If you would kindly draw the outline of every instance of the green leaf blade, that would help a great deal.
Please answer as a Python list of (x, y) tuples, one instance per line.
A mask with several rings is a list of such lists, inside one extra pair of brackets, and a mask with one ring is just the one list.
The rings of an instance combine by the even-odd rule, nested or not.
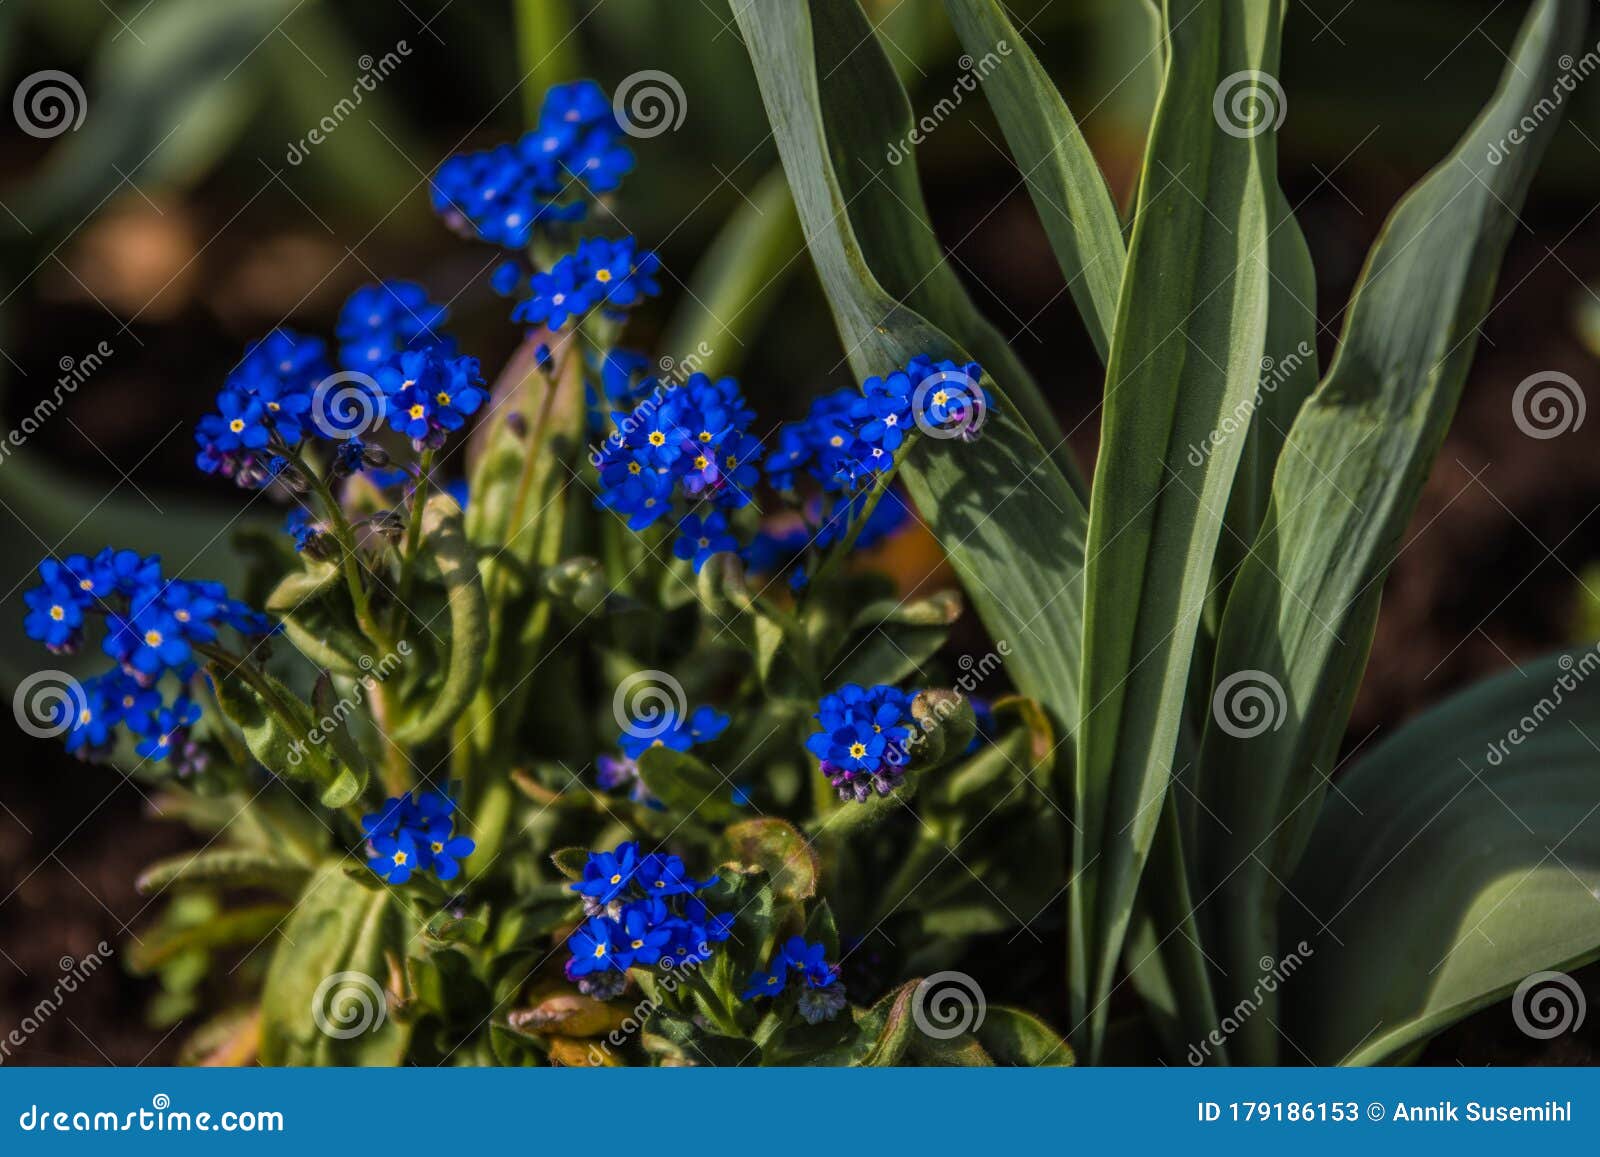
[[(1497, 165), (1488, 160), (1491, 144), (1506, 137), (1555, 85), (1561, 53), (1574, 49), (1584, 21), (1584, 5), (1568, 0), (1542, 0), (1531, 10), (1495, 96), (1449, 157), (1397, 205), (1372, 251), (1352, 301), (1339, 351), (1322, 384), (1300, 410), (1278, 462), (1266, 521), (1234, 584), (1219, 632), (1214, 678), (1226, 712), (1225, 681), (1243, 679), (1273, 698), (1271, 727), (1223, 727), (1215, 710), (1207, 717), (1197, 791), (1204, 803), (1200, 893), (1211, 897), (1205, 918), (1216, 929), (1220, 968), (1237, 987), (1253, 984), (1259, 957), (1276, 954), (1279, 881), (1291, 877), (1316, 818), (1370, 646), (1383, 581), (1455, 409), (1504, 249), (1543, 149), (1556, 128), (1550, 122)], [(1251, 1030), (1235, 1042), (1270, 1059), (1274, 1043)]]
[(1171, 58), (1152, 130), (1107, 374), (1108, 389), (1088, 527), (1082, 695), (1085, 709), (1077, 735), (1079, 827), (1074, 923), (1087, 949), (1073, 958), (1075, 1014), (1089, 1026), (1089, 1056), (1096, 1057), (1104, 1032), (1106, 1004), (1141, 873), (1153, 842), (1184, 727), (1185, 696), (1226, 505), (1242, 450), (1241, 439), (1225, 443), (1196, 465), (1189, 453), (1255, 392), (1268, 321), (1268, 187), (1276, 164), (1272, 132), (1227, 132), (1214, 118), (1212, 96), (1231, 74), (1275, 69), (1279, 5), (1192, 2), (1168, 5)]
[[(1119, 216), (1104, 178), (1072, 114), (1051, 79), (996, 0), (944, 0), (947, 13), (982, 80), (982, 86), (1020, 170), (1067, 283), (1101, 359), (1108, 357), (1126, 255)], [(997, 61), (990, 71), (983, 71), (989, 61)]]

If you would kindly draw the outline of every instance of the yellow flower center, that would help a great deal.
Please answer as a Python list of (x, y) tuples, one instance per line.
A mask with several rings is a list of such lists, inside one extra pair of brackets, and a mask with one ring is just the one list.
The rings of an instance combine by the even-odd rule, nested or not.
[(644, 942), (642, 939), (635, 939), (630, 942), (630, 947), (636, 950), (644, 946)]
[(174, 617), (181, 622), (189, 622), (191, 619), (191, 614), (186, 610), (179, 610), (174, 613)]
[(837, 448), (843, 446), (843, 440), (842, 436), (835, 434), (830, 440), (830, 446)]
[(705, 536), (701, 536), (698, 540), (698, 546), (702, 549), (708, 548), (710, 544), (710, 539)]
[(408, 860), (408, 854), (402, 850), (398, 850), (393, 853), (392, 861), (397, 866), (404, 866)]
[(664, 433), (660, 431), (652, 431), (648, 438), (650, 444), (655, 447), (659, 447), (665, 444), (666, 439)]
[(553, 304), (558, 306), (564, 303), (565, 295), (560, 293), (557, 293), (552, 296), (551, 300)]
[(144, 640), (145, 644), (150, 647), (157, 647), (161, 645), (164, 637), (158, 630), (151, 630), (145, 633)]
[(942, 389), (933, 394), (933, 402), (937, 405), (943, 406), (948, 400), (948, 392)]
[(609, 880), (610, 885), (615, 885), (621, 882), (622, 878), (621, 874), (614, 874)]
[(229, 423), (229, 427), (232, 432), (236, 434), (242, 432), (245, 428), (246, 424), (242, 419), (236, 418)]
[(867, 750), (864, 744), (858, 742), (851, 745), (849, 752), (852, 758), (860, 759), (865, 756)]
[(64, 608), (58, 604), (51, 607), (49, 613), (53, 620), (59, 622), (64, 620), (65, 616)]
[(122, 701), (122, 704), (125, 709), (130, 709), (134, 706), (135, 698), (131, 695), (125, 695)]
[(703, 455), (700, 455), (695, 458), (694, 463), (695, 469), (700, 470), (705, 470), (709, 463), (707, 457)]
[(604, 942), (596, 944), (593, 954), (594, 958), (603, 958), (607, 953), (607, 946)]
[(611, 281), (613, 276), (610, 270), (603, 268), (595, 272), (595, 279), (603, 284)]
[(87, 725), (93, 718), (92, 711), (85, 707), (80, 713), (79, 718), (80, 725)]
[(408, 415), (414, 420), (419, 420), (424, 417), (425, 408), (420, 404), (415, 404), (409, 408)]
[(713, 436), (710, 431), (702, 430), (698, 436), (699, 441), (703, 443), (708, 443), (712, 440)]
[(281, 409), (280, 404), (275, 402), (267, 402), (267, 408), (275, 413)]
[(93, 587), (93, 581), (88, 579), (84, 579), (79, 582), (80, 589), (87, 591), (91, 591)]
[(725, 457), (725, 465), (727, 469), (732, 470), (736, 468), (738, 464), (738, 458), (734, 455), (730, 454)]
[(642, 473), (642, 466), (637, 462), (629, 462), (628, 467), (629, 474), (637, 475)]
[(446, 391), (441, 391), (436, 394), (436, 402), (440, 405), (449, 405), (451, 401), (451, 397)]
[(431, 852), (436, 855), (442, 852), (444, 848), (444, 844), (438, 841), (434, 841), (430, 845)]

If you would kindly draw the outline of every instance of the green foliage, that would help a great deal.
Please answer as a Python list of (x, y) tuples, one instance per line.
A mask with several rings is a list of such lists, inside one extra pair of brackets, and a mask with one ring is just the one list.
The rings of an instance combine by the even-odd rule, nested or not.
[[(1075, 466), (1045, 392), (964, 290), (928, 220), (919, 185), (912, 104), (858, 0), (734, 7), (781, 163), (711, 246), (665, 342), (682, 369), (721, 370), (774, 302), (803, 237), (855, 379), (888, 374), (921, 355), (981, 363), (994, 403), (973, 440), (912, 433), (867, 500), (901, 480), (965, 589), (906, 592), (850, 557), (854, 533), (784, 585), (744, 553), (685, 559), (664, 524), (637, 531), (595, 502), (586, 395), (622, 324), (603, 313), (528, 335), (499, 377), (465, 451), (468, 509), (435, 488), (436, 447), (420, 444), (411, 486), (396, 497), (282, 446), (319, 523), (304, 554), (255, 539), (253, 587), (283, 629), (241, 655), (205, 641), (203, 754), (162, 796), (208, 845), (147, 869), (137, 887), (166, 904), (135, 964), (161, 979), (166, 1022), (217, 1006), (193, 1052), (281, 1064), (1062, 1065), (1159, 1047), (1175, 1061), (1243, 1004), (1258, 1010), (1205, 1055), (1217, 1063), (1284, 1061), (1285, 1037), (1319, 1064), (1393, 1061), (1535, 972), (1600, 958), (1600, 850), (1593, 813), (1591, 651), (1533, 666), (1451, 699), (1360, 759), (1327, 795), (1393, 555), (1458, 399), (1508, 238), (1554, 123), (1494, 163), (1483, 159), (1547, 94), (1584, 21), (1578, 0), (1536, 1), (1495, 95), (1452, 154), (1398, 205), (1368, 259), (1332, 367), (1320, 377), (1311, 256), (1277, 179), (1277, 123), (1229, 124), (1224, 91), (1241, 76), (1274, 79), (1286, 6), (1276, 0), (1167, 0), (1157, 21), (1163, 82), (1126, 223), (1064, 98), (999, 2), (949, 0), (950, 22), (980, 78), (1106, 374), (1094, 485)], [(661, 897), (694, 904), (707, 943), (652, 959), (643, 934), (572, 947), (652, 894), (617, 864), (655, 854)], [(857, 759), (888, 728), (878, 775), (853, 781), (807, 750), (831, 693), (849, 682), (909, 689), (828, 757)], [(1066, 960), (1018, 950), (1002, 978), (1030, 1007), (987, 1002), (997, 939), (1064, 942)], [(435, 806), (444, 792), (456, 810), (411, 822), (424, 844), (384, 849), (386, 813)], [(563, 3), (516, 5), (525, 50), (570, 18)], [(1241, 677), (1265, 686), (1272, 717), (1255, 729), (1230, 716)], [(982, 662), (955, 648), (970, 603), (995, 648)], [(736, 541), (749, 542), (765, 514), (757, 501), (726, 510)], [(525, 254), (544, 269), (572, 237), (552, 229)], [(641, 716), (625, 692), (645, 684), (661, 695)], [(1258, 997), (1266, 960), (1293, 975)], [(794, 940), (821, 947), (823, 965), (796, 964)], [(578, 64), (563, 52), (540, 75), (568, 77)], [(951, 1032), (929, 1026), (941, 1007), (962, 1013)], [(1065, 1033), (1038, 1016), (1066, 1007)]]
[[(1076, 741), (1069, 781), (1078, 834), (1067, 878), (1071, 992), (1084, 1051), (1098, 1057), (1123, 955), (1170, 1049), (1195, 1038), (1254, 985), (1262, 957), (1278, 957), (1283, 883), (1308, 844), (1322, 848), (1321, 800), (1366, 657), (1384, 575), (1452, 413), (1514, 219), (1553, 126), (1498, 163), (1490, 150), (1551, 91), (1564, 53), (1578, 43), (1583, 6), (1562, 0), (1535, 3), (1494, 98), (1453, 154), (1399, 206), (1369, 259), (1332, 370), (1316, 389), (1314, 271), (1276, 177), (1276, 124), (1222, 125), (1227, 82), (1277, 72), (1280, 5), (1189, 0), (1165, 5), (1165, 80), (1151, 130), (1124, 262), (1103, 186), (1069, 112), (1026, 45), (984, 85), (1108, 371), (1100, 453), (1088, 513), (1052, 485), (1054, 427), (1004, 360), (987, 359), (959, 294), (948, 293), (909, 163), (883, 170), (874, 162), (908, 127), (904, 97), (854, 2), (737, 11), (839, 336), (859, 376), (882, 371), (916, 348), (976, 352), (997, 379), (1003, 412), (977, 452), (946, 482), (938, 456), (914, 455), (904, 470), (923, 516), (948, 550), (991, 634), (1014, 645), (1013, 675)], [(1600, 937), (1569, 920), (1570, 939), (1546, 944), (1528, 917), (1535, 947), (1512, 960), (1479, 945), (1492, 962), (1447, 995), (1404, 993), (1401, 1027), (1355, 1059), (1379, 1059), (1504, 992), (1518, 975), (1594, 956)], [(1309, 1001), (1335, 1043), (1375, 1002), (1350, 990), (1391, 985), (1405, 940), (1387, 939), (1384, 964), (1319, 959), (1317, 971), (1344, 982)], [(1240, 673), (1262, 677), (1285, 697), (1265, 734), (1224, 730), (1214, 713)], [(949, 5), (972, 58), (1014, 31), (997, 5)], [(1254, 1017), (1228, 1046), (1246, 1061), (1277, 1058), (1275, 1018)], [(886, 1029), (874, 1056), (899, 1057), (900, 995), (876, 1011)], [(1016, 469), (1029, 478), (996, 494), (985, 484)], [(1319, 863), (1316, 878), (1344, 888), (1350, 877)], [(1452, 958), (1452, 942), (1430, 931), (1438, 956)], [(1025, 500), (1048, 494), (1051, 512)], [(1433, 773), (1449, 786), (1457, 768)]]
[(294, 1065), (333, 1064), (393, 1065), (402, 1060), (409, 1030), (391, 1015), (388, 1004), (390, 961), (404, 952), (410, 927), (397, 901), (384, 890), (350, 878), (337, 863), (322, 867), (306, 886), (283, 930), (262, 996), (261, 1058), (264, 1063)]

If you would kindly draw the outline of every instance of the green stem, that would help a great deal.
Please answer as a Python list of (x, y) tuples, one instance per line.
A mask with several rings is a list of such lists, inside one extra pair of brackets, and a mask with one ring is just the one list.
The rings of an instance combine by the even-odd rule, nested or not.
[[(194, 649), (213, 662), (225, 665), (230, 673), (241, 678), (252, 687), (265, 705), (278, 719), (287, 732), (292, 735), (300, 734), (305, 727), (284, 701), (270, 681), (244, 659), (221, 647), (196, 643)], [(360, 829), (364, 811), (359, 802), (353, 801), (342, 809)]]
[(358, 624), (369, 639), (387, 652), (392, 649), (392, 641), (372, 616), (353, 531), (342, 507), (319, 472), (311, 468), (299, 451), (274, 436), (275, 447), (285, 456), (306, 481), (318, 498), (340, 549), (340, 569), (344, 576)]
[(847, 534), (831, 551), (816, 574), (812, 576), (811, 582), (814, 586), (832, 574), (850, 553), (869, 519), (898, 471), (899, 462), (912, 446), (912, 440), (908, 438), (897, 455), (894, 464), (879, 476), (860, 513), (854, 518)]
[(731, 1011), (716, 993), (698, 968), (687, 970), (686, 986), (699, 996), (704, 1010), (724, 1035), (738, 1038), (743, 1035)]
[(419, 463), (420, 475), (414, 489), (406, 531), (405, 547), (402, 554), (398, 597), (394, 620), (395, 633), (399, 634), (409, 610), (409, 605), (415, 580), (416, 560), (420, 547), (421, 516), (431, 489), (431, 474), (435, 453), (433, 447), (423, 450)]

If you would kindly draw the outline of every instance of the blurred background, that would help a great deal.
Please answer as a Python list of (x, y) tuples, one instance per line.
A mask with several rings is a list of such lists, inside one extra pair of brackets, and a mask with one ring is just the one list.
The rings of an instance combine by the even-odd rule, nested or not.
[[(0, 129), (0, 422), (27, 435), (0, 450), (0, 676), (9, 688), (49, 660), (21, 631), (22, 595), (38, 558), (115, 544), (159, 552), (183, 575), (235, 579), (243, 568), (234, 533), (282, 518), (194, 468), (191, 428), (248, 342), (279, 324), (327, 336), (347, 293), (381, 277), (415, 278), (453, 309), (452, 329), (492, 375), (519, 337), (487, 280), (500, 251), (454, 237), (429, 211), (426, 178), (450, 154), (515, 138), (550, 83), (590, 75), (610, 89), (640, 69), (667, 71), (686, 94), (679, 128), (633, 144), (639, 163), (617, 198), (616, 220), (662, 254), (664, 298), (642, 312), (632, 344), (678, 358), (706, 339), (767, 418), (799, 414), (812, 391), (842, 384), (840, 345), (795, 228), (746, 53), (724, 0), (12, 0), (0, 4), (0, 58), (8, 89), (51, 69), (80, 87), (82, 120), (49, 136), (23, 130), (16, 109)], [(1600, 172), (1600, 80), (1576, 91), (1513, 241), (1460, 411), (1389, 582), (1370, 670), (1351, 726), (1351, 751), (1470, 680), (1576, 638), (1600, 638), (1599, 588), (1600, 417), (1553, 440), (1531, 440), (1511, 419), (1517, 383), (1542, 370), (1600, 382)], [(0, 1037), (23, 1019), (69, 966), (107, 941), (114, 960), (3, 1060), (31, 1064), (172, 1063), (190, 1010), (183, 946), (132, 890), (140, 866), (189, 845), (186, 829), (151, 817), (146, 786), (66, 757), (58, 742), (11, 732), (0, 782)], [(1290, 8), (1280, 77), (1289, 106), (1280, 137), (1282, 180), (1316, 258), (1324, 365), (1366, 250), (1395, 200), (1447, 150), (1491, 92), (1525, 3), (1500, 0), (1297, 0)], [(1095, 455), (1102, 373), (999, 131), (979, 95), (969, 94), (916, 151), (932, 215), (955, 268), (1046, 389), (1087, 470)], [(1158, 82), (1145, 5), (1131, 0), (1017, 0), (1007, 6), (1077, 114), (1120, 200), (1130, 195)], [(960, 90), (961, 55), (938, 0), (865, 0), (919, 114)], [(1529, 1042), (1491, 1010), (1433, 1044), (1429, 1061), (1590, 1063), (1592, 1035)], [(882, 558), (906, 587), (946, 583), (936, 544), (912, 534)], [(741, 283), (734, 245), (753, 265)]]

